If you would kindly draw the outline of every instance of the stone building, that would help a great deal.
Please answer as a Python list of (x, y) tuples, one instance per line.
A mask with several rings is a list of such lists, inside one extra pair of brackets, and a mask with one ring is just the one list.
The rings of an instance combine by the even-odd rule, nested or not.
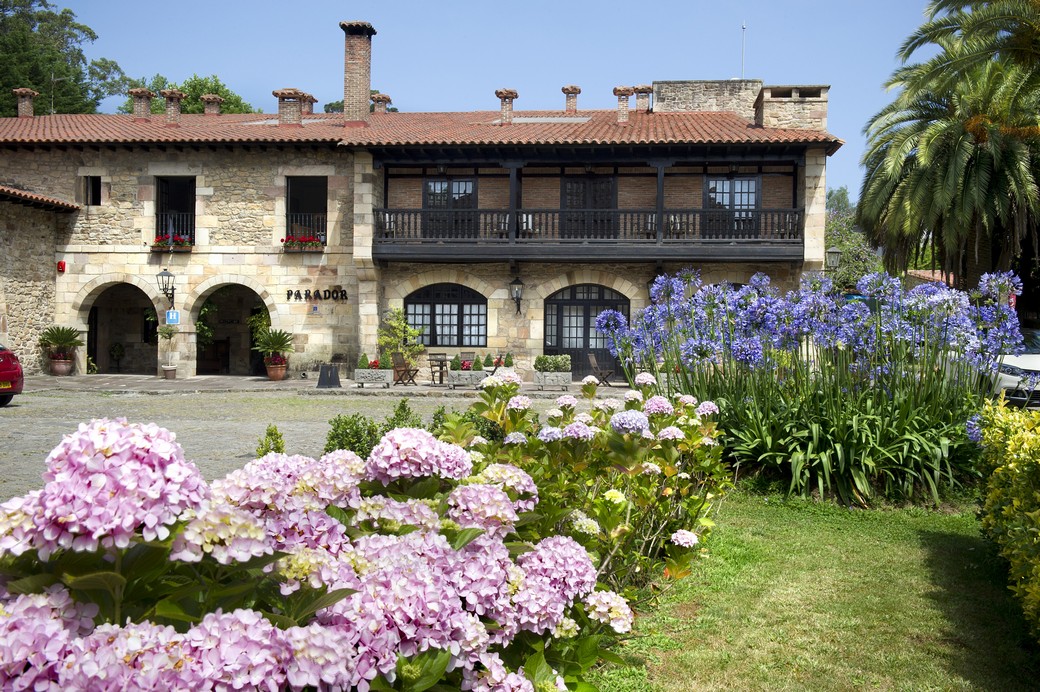
[[(295, 334), (294, 371), (332, 360), (353, 364), (362, 352), (374, 358), (380, 318), (388, 308), (402, 307), (432, 352), (514, 353), (521, 371), (540, 353), (571, 353), (578, 376), (587, 368), (586, 352), (606, 354), (592, 322), (608, 306), (633, 313), (648, 301), (648, 282), (660, 272), (695, 266), (707, 281), (742, 282), (762, 270), (790, 286), (802, 272), (823, 267), (826, 160), (842, 143), (826, 131), (827, 86), (766, 86), (754, 80), (667, 82), (616, 88), (617, 109), (582, 110), (579, 86), (564, 86), (561, 110), (515, 111), (516, 91), (501, 88), (485, 112), (387, 113), (388, 95), (369, 96), (373, 27), (365, 22), (345, 22), (344, 114), (313, 114), (314, 97), (296, 89), (277, 89), (278, 114), (221, 114), (218, 97), (208, 98), (204, 115), (181, 114), (181, 92), (164, 90), (165, 114), (151, 115), (151, 91), (133, 90), (134, 115), (34, 115), (33, 91), (19, 88), (19, 117), (0, 119), (0, 339), (21, 353), (29, 371), (39, 370), (38, 333), (51, 324), (76, 326), (88, 341), (77, 366), (82, 373), (88, 354), (102, 371), (157, 372), (160, 358), (154, 329), (169, 308), (182, 315), (170, 355), (182, 377), (205, 373), (251, 374), (259, 366), (250, 339), (249, 318), (269, 313), (272, 326)], [(172, 299), (160, 290), (156, 275), (165, 269), (174, 275)]]

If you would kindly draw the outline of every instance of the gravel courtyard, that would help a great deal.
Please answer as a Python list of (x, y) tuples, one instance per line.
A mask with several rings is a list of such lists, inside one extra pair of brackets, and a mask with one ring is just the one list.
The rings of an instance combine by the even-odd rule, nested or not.
[[(41, 387), (26, 386), (26, 394), (16, 397), (10, 405), (0, 410), (0, 501), (40, 487), (45, 458), (67, 433), (73, 432), (79, 423), (96, 418), (126, 417), (130, 422), (155, 423), (175, 432), (188, 460), (194, 461), (209, 481), (251, 461), (260, 438), (269, 424), (275, 423), (284, 437), (287, 453), (320, 457), (333, 416), (360, 412), (381, 422), (403, 397), (426, 422), (442, 404), (450, 410), (465, 408), (473, 399), (442, 390), (379, 390), (379, 394), (346, 389), (337, 396), (309, 396), (295, 389), (279, 391), (228, 391), (147, 393), (135, 391), (110, 392), (56, 388), (45, 384)], [(545, 392), (534, 404), (540, 411), (549, 407), (558, 393)]]

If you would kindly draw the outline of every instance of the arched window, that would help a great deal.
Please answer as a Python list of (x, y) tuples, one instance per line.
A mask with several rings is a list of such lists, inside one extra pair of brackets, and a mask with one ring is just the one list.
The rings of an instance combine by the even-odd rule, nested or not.
[(544, 335), (544, 352), (549, 355), (570, 354), (572, 363), (572, 374), (578, 378), (591, 373), (587, 353), (593, 353), (601, 365), (612, 362), (614, 357), (610, 354), (606, 337), (595, 330), (595, 319), (603, 310), (614, 309), (628, 317), (630, 304), (628, 298), (614, 290), (597, 284), (580, 284), (568, 287), (549, 296), (544, 303), (545, 330)]
[(479, 293), (467, 287), (458, 284), (442, 283), (428, 286), (411, 293), (404, 301), (405, 313), (410, 326), (424, 330), (420, 342), (427, 346), (448, 347), (487, 347), (487, 299)]

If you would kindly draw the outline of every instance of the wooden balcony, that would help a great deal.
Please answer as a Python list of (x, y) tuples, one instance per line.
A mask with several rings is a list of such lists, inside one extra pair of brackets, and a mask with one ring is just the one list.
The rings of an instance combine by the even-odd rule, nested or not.
[(665, 209), (660, 224), (656, 209), (599, 210), (523, 209), (511, 214), (508, 210), (465, 210), (377, 209), (373, 257), (385, 261), (469, 262), (488, 261), (705, 261), (795, 261), (803, 258), (804, 215), (801, 209), (726, 211), (698, 209)]

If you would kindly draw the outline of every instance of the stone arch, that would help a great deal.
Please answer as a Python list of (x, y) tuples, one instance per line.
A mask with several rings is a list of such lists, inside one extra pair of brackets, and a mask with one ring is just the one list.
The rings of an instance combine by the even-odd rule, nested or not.
[(164, 310), (165, 298), (159, 291), (153, 280), (149, 281), (137, 275), (122, 273), (106, 273), (93, 278), (78, 291), (71, 305), (74, 316), (81, 324), (82, 328), (86, 327), (90, 307), (100, 294), (112, 286), (123, 283), (132, 285), (144, 292), (152, 302), (157, 311)]
[(416, 274), (385, 288), (388, 307), (393, 308), (402, 308), (405, 297), (418, 290), (432, 284), (445, 283), (459, 284), (476, 291), (486, 298), (491, 298), (496, 289), (486, 281), (470, 273), (453, 268), (436, 268)]
[(555, 276), (530, 289), (530, 299), (539, 303), (549, 296), (569, 286), (580, 284), (598, 284), (614, 290), (623, 295), (631, 302), (635, 303), (643, 300), (645, 295), (645, 288), (618, 274), (592, 268), (577, 269), (562, 271)]
[(291, 330), (291, 325), (280, 323), (289, 319), (287, 310), (280, 309), (279, 304), (275, 301), (266, 287), (254, 278), (235, 274), (220, 274), (208, 278), (193, 288), (189, 295), (187, 303), (192, 323), (197, 320), (199, 311), (207, 297), (216, 290), (226, 285), (238, 285), (250, 289), (261, 299), (272, 318), (272, 327), (277, 328)]

